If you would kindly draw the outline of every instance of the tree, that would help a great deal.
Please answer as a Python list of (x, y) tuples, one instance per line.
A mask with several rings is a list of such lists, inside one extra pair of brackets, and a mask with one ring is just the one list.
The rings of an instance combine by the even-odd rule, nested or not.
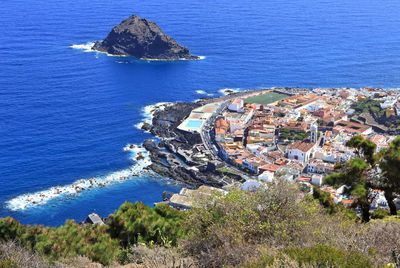
[(388, 149), (383, 150), (382, 155), (382, 160), (380, 164), (380, 169), (381, 167), (383, 173), (381, 189), (385, 191), (385, 197), (388, 203), (390, 210), (390, 215), (397, 215), (397, 210), (396, 206), (394, 202), (395, 194), (400, 192), (400, 137), (398, 137), (394, 140), (393, 140)]
[(370, 213), (369, 213), (371, 202), (371, 198), (369, 189), (372, 186), (368, 179), (368, 174), (369, 166), (365, 160), (360, 158), (354, 158), (349, 161), (342, 169), (340, 173), (334, 173), (324, 178), (324, 183), (338, 187), (342, 185), (346, 185), (345, 192), (353, 196), (357, 201), (357, 205), (359, 205), (361, 209), (362, 219), (363, 222), (368, 222), (370, 219)]
[(350, 147), (354, 148), (358, 158), (351, 159), (348, 163), (341, 168), (340, 173), (335, 173), (326, 177), (324, 180), (326, 184), (338, 186), (346, 185), (345, 191), (355, 197), (357, 201), (356, 203), (361, 209), (362, 221), (367, 223), (370, 219), (370, 213), (369, 213), (371, 202), (374, 197), (370, 189), (372, 188), (376, 188), (377, 184), (377, 167), (376, 163), (378, 158), (375, 153), (376, 149), (376, 144), (370, 141), (365, 139), (361, 136), (354, 136), (345, 144)]
[(346, 146), (356, 149), (356, 153), (358, 157), (362, 157), (373, 167), (377, 159), (377, 157), (375, 154), (376, 148), (376, 144), (369, 140), (364, 139), (362, 136), (356, 135), (358, 136), (353, 136), (346, 144)]

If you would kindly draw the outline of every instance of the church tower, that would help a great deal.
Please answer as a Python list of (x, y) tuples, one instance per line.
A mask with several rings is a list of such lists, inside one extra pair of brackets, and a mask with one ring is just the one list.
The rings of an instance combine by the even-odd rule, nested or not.
[(316, 143), (318, 138), (317, 134), (318, 130), (318, 129), (317, 125), (313, 124), (312, 123), (310, 130), (310, 141), (314, 143)]

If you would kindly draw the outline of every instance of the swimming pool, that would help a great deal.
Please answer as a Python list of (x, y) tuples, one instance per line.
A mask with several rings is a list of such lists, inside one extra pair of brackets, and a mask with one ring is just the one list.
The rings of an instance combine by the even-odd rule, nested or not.
[(187, 124), (186, 122), (186, 127), (189, 128), (200, 128), (203, 122), (198, 120), (188, 120)]

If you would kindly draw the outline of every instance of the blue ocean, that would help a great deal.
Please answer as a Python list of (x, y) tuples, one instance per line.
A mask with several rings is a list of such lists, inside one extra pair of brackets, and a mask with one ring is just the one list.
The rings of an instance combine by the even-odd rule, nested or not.
[[(63, 187), (92, 178), (107, 180), (123, 173), (128, 169), (140, 167), (140, 163), (132, 159), (134, 152), (122, 150), (128, 144), (140, 144), (151, 135), (140, 130), (137, 125), (148, 117), (144, 107), (162, 102), (193, 101), (201, 97), (222, 95), (221, 90), (228, 88), (239, 90), (278, 86), (323, 87), (370, 87), (400, 88), (400, 0), (375, 1), (371, 0), (336, 1), (318, 0), (187, 1), (87, 0), (78, 1), (8, 0), (0, 6), (0, 217), (11, 216), (24, 223), (56, 226), (64, 223), (66, 219), (84, 220), (89, 213), (96, 212), (103, 216), (113, 213), (124, 201), (141, 201), (149, 205), (162, 200), (163, 190), (178, 192), (182, 186), (171, 180), (144, 173), (126, 180), (92, 188), (86, 191), (58, 195), (32, 207), (22, 203), (27, 195)], [(113, 27), (134, 13), (157, 23), (164, 32), (172, 36), (180, 43), (189, 47), (192, 54), (206, 57), (199, 61), (152, 62), (128, 58), (113, 57), (85, 50), (85, 44), (104, 38)]]

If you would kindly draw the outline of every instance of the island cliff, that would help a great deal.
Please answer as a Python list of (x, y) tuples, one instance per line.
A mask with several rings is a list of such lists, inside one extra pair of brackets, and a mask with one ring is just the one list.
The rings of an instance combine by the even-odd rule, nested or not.
[(180, 60), (184, 59), (191, 60), (197, 60), (201, 58), (190, 54), (189, 49), (177, 43), (175, 39), (163, 33), (163, 32), (156, 23), (150, 21), (135, 15), (132, 16), (122, 21), (119, 25), (115, 26), (103, 41), (96, 41), (92, 49), (102, 52), (106, 52), (113, 55), (126, 56), (133, 56), (141, 59), (164, 60)]

